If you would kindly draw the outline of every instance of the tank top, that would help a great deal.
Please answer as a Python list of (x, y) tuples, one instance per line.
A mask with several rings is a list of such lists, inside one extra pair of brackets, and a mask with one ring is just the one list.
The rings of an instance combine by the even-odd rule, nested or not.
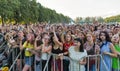
[(55, 54), (63, 53), (63, 50), (59, 49), (61, 48), (56, 49), (52, 48), (52, 53)]
[[(42, 53), (41, 56), (42, 61), (43, 60), (47, 60), (48, 58), (48, 53)], [(44, 47), (47, 48), (49, 47)]]

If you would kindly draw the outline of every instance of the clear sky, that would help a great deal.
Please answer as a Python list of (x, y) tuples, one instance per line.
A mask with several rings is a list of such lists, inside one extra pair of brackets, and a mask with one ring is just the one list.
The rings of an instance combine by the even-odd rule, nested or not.
[(82, 17), (93, 16), (91, 17), (98, 16), (106, 17), (110, 16), (120, 14), (120, 0), (37, 0), (37, 2), (39, 2), (44, 6), (49, 8), (52, 9), (56, 10), (57, 13), (61, 13), (72, 18), (73, 19), (75, 19), (77, 17)]

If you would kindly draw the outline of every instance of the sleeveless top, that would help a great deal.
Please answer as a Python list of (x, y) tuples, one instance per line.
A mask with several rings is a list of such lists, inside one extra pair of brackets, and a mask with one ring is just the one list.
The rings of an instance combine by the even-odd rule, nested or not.
[(95, 53), (95, 42), (93, 46), (90, 50), (87, 50), (87, 54), (90, 55), (94, 55)]
[(101, 45), (100, 53), (102, 56), (101, 60), (100, 61), (100, 71), (111, 71), (112, 67), (112, 59), (111, 61), (112, 57), (108, 55), (105, 55), (102, 53), (106, 52), (110, 52), (111, 54), (110, 43), (111, 42), (103, 42), (102, 47)]
[(61, 48), (56, 49), (52, 48), (52, 53), (55, 54), (63, 53), (63, 50), (59, 49)]
[[(113, 58), (112, 59), (112, 68), (115, 69), (119, 69), (120, 71), (120, 59), (115, 57)], [(116, 51), (120, 52), (120, 48), (119, 44), (115, 44), (114, 46)]]
[[(87, 54), (90, 55), (94, 55), (95, 53), (95, 46), (96, 44), (94, 42), (93, 46), (89, 46), (89, 44), (87, 43), (84, 44), (84, 49), (88, 50), (87, 51)], [(89, 47), (90, 49), (86, 49)], [(92, 47), (93, 48), (91, 48), (91, 47)]]
[[(48, 53), (42, 53), (41, 56), (42, 61), (43, 60), (47, 60), (48, 58)], [(44, 47), (47, 48), (49, 47)]]

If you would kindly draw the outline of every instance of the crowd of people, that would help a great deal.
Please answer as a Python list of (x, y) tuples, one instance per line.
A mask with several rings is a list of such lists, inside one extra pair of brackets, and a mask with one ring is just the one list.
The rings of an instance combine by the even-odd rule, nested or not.
[[(6, 63), (7, 63), (9, 68), (10, 68), (14, 61), (13, 61), (18, 55), (20, 51), (21, 53), (16, 62), (16, 67), (18, 71), (23, 70), (21, 71), (26, 71), (30, 70), (35, 71), (34, 65), (39, 65), (41, 60), (41, 63), (40, 68), (36, 69), (36, 71), (43, 71), (48, 60), (48, 65), (45, 71), (47, 71), (48, 67), (48, 71), (120, 71), (120, 24), (101, 24), (97, 23), (95, 24), (81, 24), (83, 25), (78, 24), (74, 25), (60, 24), (37, 24), (17, 25), (11, 25), (1, 26), (0, 29), (0, 55), (1, 53), (3, 58), (3, 55), (5, 61), (1, 60), (0, 61), (1, 68)], [(95, 57), (88, 58), (87, 56), (91, 56), (93, 55), (100, 55), (103, 57), (102, 58), (97, 56), (97, 58)], [(23, 67), (24, 68), (20, 69), (20, 65), (22, 61)], [(67, 59), (66, 57), (66, 60), (63, 56), (69, 57), (72, 60)], [(54, 54), (54, 57), (49, 55)], [(36, 61), (36, 64), (33, 62)], [(96, 63), (97, 60), (97, 65)]]

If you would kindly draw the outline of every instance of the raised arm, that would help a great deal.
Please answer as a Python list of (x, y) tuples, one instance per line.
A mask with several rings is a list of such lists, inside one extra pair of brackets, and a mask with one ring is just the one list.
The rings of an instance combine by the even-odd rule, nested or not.
[(59, 41), (55, 32), (55, 28), (53, 27), (54, 39), (54, 40), (57, 44), (61, 46), (61, 49), (63, 49), (63, 43)]
[(40, 50), (41, 49), (41, 45), (39, 46), (37, 46), (37, 41), (41, 40), (40, 36), (38, 35), (35, 40), (34, 45), (35, 50)]
[[(23, 38), (24, 35), (23, 34), (19, 32), (18, 34), (19, 34), (20, 46), (20, 50), (23, 50), (24, 48), (23, 44), (22, 46), (22, 41), (24, 37)], [(25, 46), (27, 44), (27, 40), (24, 44)]]

